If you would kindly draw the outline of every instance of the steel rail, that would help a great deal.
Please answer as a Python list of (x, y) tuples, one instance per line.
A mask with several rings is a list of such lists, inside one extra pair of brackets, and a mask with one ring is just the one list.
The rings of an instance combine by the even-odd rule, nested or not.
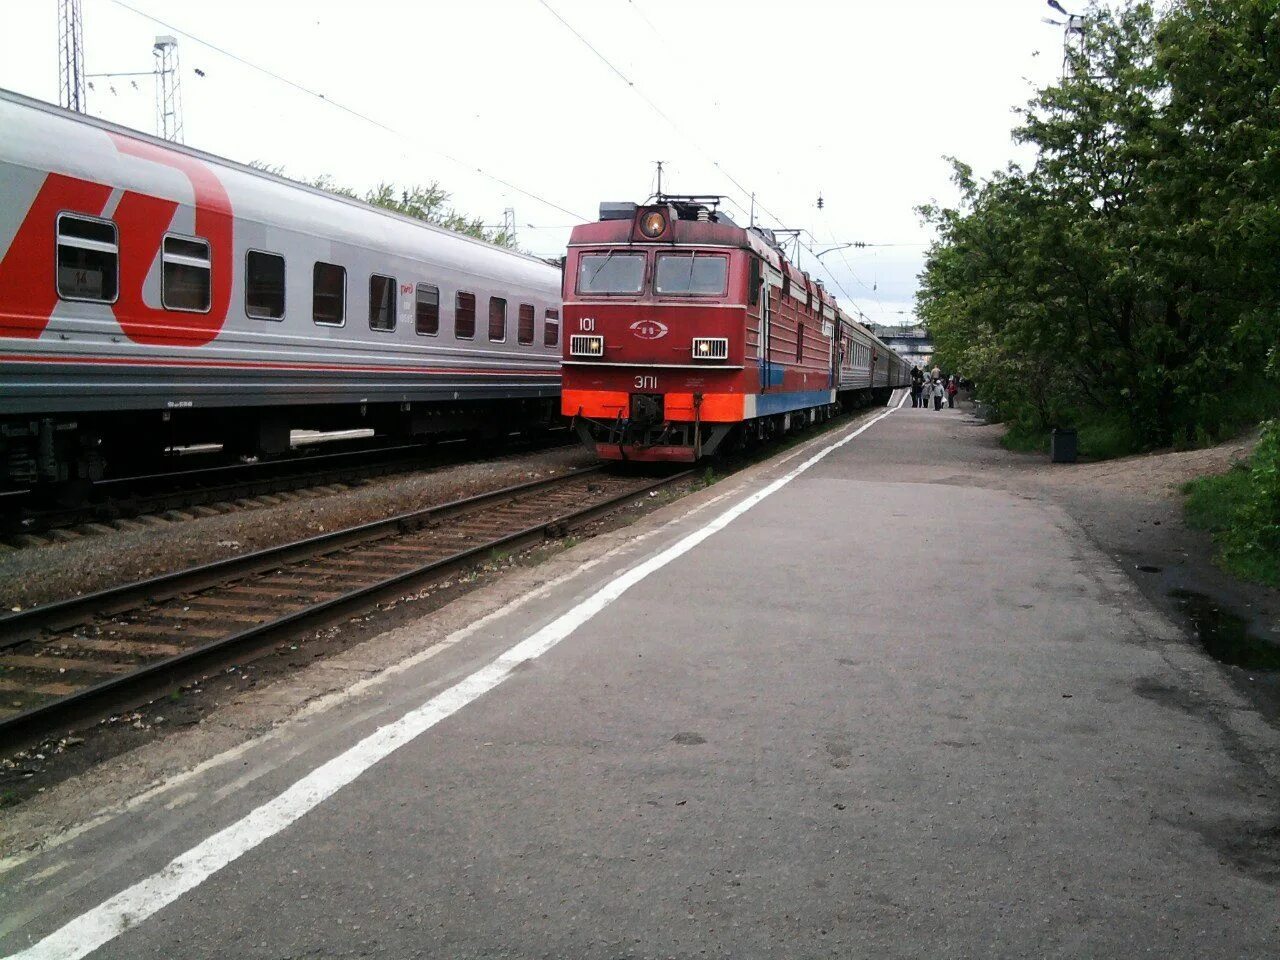
[[(492, 551), (560, 535), (593, 518), (615, 509), (620, 503), (686, 479), (697, 471), (688, 470), (627, 490), (590, 505), (461, 550), (262, 623), (254, 625), (107, 679), (0, 720), (0, 736), (12, 743), (29, 740), (65, 722), (144, 693), (157, 691), (165, 675), (178, 675), (195, 666), (315, 620), (330, 617), (347, 607), (367, 608), (378, 596), (404, 587), (411, 582), (425, 580), (470, 563)], [(330, 552), (355, 534), (366, 540), (401, 524), (429, 516), (438, 517), (600, 471), (594, 467), (558, 477), (512, 487), (313, 538), (118, 588), (135, 591), (157, 582), (173, 585), (177, 576), (233, 570), (237, 562), (283, 556), (282, 551), (293, 551), (295, 561), (309, 545), (312, 555)], [(95, 599), (122, 595), (110, 590), (23, 612), (34, 615), (102, 607)], [(0, 624), (23, 618), (21, 614), (5, 618)], [(250, 573), (264, 566), (258, 563)]]
[[(100, 480), (92, 485), (86, 502), (70, 506), (50, 506), (40, 503), (30, 489), (0, 492), (4, 515), (0, 522), (0, 536), (41, 535), (51, 531), (79, 525), (134, 517), (366, 478), (412, 469), (482, 461), (488, 458), (463, 441), (447, 441), (443, 444), (364, 445), (354, 449), (310, 452), (279, 460), (251, 463), (208, 465)], [(568, 445), (572, 440), (553, 435), (546, 439), (515, 441), (501, 455)]]
[(597, 465), (521, 484), (511, 486), (274, 546), (45, 604), (0, 616), (0, 651), (31, 640), (40, 630), (65, 628), (73, 625), (86, 615), (111, 614), (141, 603), (168, 599), (236, 577), (255, 573), (281, 564), (360, 542), (393, 530), (407, 531), (425, 525), (428, 521), (580, 477), (600, 473), (604, 467)]

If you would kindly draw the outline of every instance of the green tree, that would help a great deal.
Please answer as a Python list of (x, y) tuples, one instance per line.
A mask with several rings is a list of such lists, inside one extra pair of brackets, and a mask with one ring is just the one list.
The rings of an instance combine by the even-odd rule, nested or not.
[(1037, 148), (1032, 168), (1010, 167), (979, 183), (965, 165), (954, 164), (962, 201), (957, 208), (921, 207), (937, 234), (922, 277), (919, 307), (946, 362), (978, 380), (983, 393), (1015, 424), (1035, 430), (1066, 420), (1118, 420), (1134, 446), (1203, 439), (1232, 428), (1261, 394), (1256, 385), (1276, 347), (1280, 298), (1280, 266), (1273, 252), (1280, 237), (1280, 116), (1280, 69), (1276, 3), (1259, 0), (1179, 0), (1158, 16), (1149, 3), (1088, 10), (1085, 46), (1063, 81), (1040, 91), (1025, 108), (1014, 137)]
[[(309, 180), (298, 181), (327, 192), (391, 210), (428, 223), (508, 249), (518, 249), (515, 235), (504, 230), (485, 227), (482, 219), (465, 215), (449, 205), (450, 195), (437, 181), (402, 188), (391, 182), (380, 182), (362, 195), (349, 187), (335, 183), (330, 175), (324, 174)], [(251, 166), (279, 176), (286, 176), (283, 166), (254, 161)]]

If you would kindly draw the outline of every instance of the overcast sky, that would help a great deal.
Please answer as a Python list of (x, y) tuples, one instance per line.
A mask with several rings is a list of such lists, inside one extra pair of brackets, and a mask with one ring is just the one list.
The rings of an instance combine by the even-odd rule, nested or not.
[[(440, 180), (460, 210), (501, 224), (504, 208), (514, 208), (521, 246), (543, 256), (560, 256), (575, 216), (594, 218), (600, 200), (644, 200), (654, 187), (654, 160), (666, 161), (666, 191), (725, 194), (739, 222), (754, 190), (763, 224), (807, 228), (823, 247), (846, 241), (899, 245), (831, 252), (821, 258), (831, 277), (805, 255), (801, 264), (879, 323), (908, 321), (927, 234), (912, 209), (923, 201), (955, 199), (944, 155), (956, 155), (984, 172), (1013, 158), (1012, 110), (1060, 70), (1061, 32), (1040, 19), (1051, 12), (1042, 0), (759, 0), (307, 0), (82, 0), (87, 72), (151, 70), (154, 37), (171, 31), (145, 14), (191, 35), (179, 35), (186, 143), (237, 160), (281, 164), (290, 176), (326, 175), (361, 189), (383, 180), (406, 183)], [(1, 0), (0, 86), (54, 102), (58, 99), (57, 0)], [(154, 82), (144, 78), (93, 81), (89, 113), (154, 133)], [(314, 97), (199, 43), (213, 44), (325, 98)], [(477, 167), (528, 194), (476, 172)]]

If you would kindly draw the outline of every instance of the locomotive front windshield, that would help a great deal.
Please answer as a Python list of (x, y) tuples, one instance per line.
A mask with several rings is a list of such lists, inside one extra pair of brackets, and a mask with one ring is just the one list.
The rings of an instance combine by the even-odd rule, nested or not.
[(729, 259), (720, 255), (691, 254), (660, 254), (657, 259), (654, 284), (655, 293), (662, 295), (720, 295), (725, 292)]
[(631, 254), (618, 252), (583, 254), (579, 261), (578, 272), (578, 292), (582, 294), (637, 294), (641, 292), (644, 280), (646, 258), (645, 254)]

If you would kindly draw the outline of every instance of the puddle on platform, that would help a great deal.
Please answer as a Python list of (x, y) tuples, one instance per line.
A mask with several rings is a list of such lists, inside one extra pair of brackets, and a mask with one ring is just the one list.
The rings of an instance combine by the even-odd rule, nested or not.
[(1184, 609), (1192, 621), (1198, 639), (1206, 651), (1218, 661), (1251, 670), (1280, 670), (1280, 647), (1250, 633), (1247, 622), (1242, 618), (1222, 608), (1218, 601), (1199, 593), (1183, 589), (1174, 589), (1170, 594)]

